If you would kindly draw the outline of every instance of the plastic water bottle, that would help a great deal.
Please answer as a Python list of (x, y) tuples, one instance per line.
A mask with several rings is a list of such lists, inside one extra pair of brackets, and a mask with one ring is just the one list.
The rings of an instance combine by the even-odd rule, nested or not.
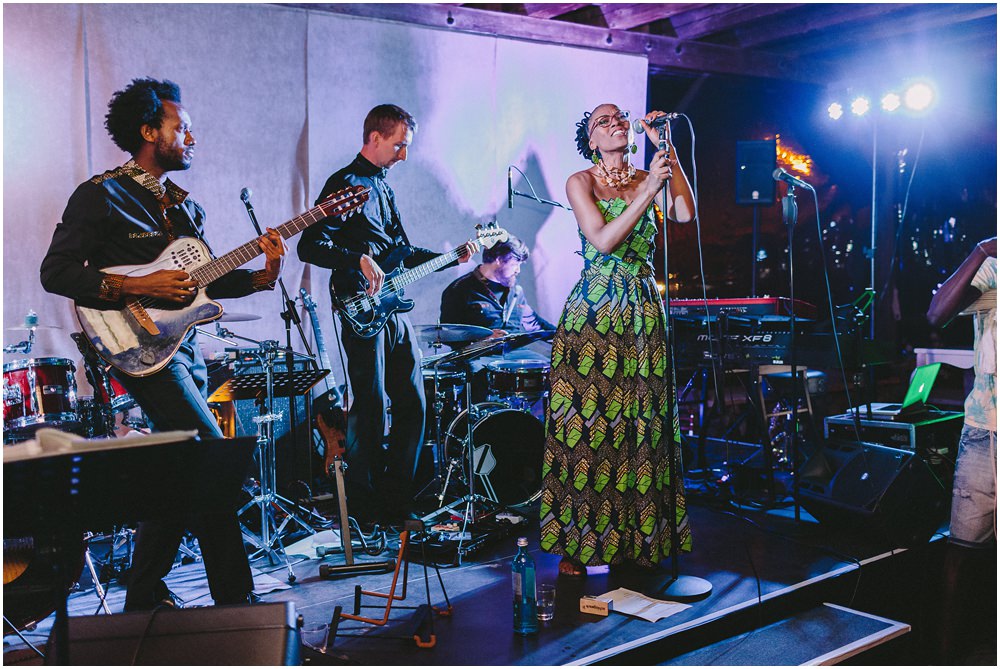
[(512, 563), (513, 605), (514, 629), (515, 634), (525, 635), (536, 634), (538, 630), (536, 592), (535, 564), (527, 550), (528, 540), (524, 537), (517, 539), (518, 551)]

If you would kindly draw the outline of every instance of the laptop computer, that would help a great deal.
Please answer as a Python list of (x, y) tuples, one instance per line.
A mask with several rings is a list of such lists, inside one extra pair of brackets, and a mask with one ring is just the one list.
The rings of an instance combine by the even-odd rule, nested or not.
[(917, 367), (913, 374), (906, 394), (902, 403), (871, 403), (871, 413), (873, 418), (885, 420), (891, 420), (925, 412), (929, 409), (926, 402), (930, 394), (942, 363), (934, 363)]

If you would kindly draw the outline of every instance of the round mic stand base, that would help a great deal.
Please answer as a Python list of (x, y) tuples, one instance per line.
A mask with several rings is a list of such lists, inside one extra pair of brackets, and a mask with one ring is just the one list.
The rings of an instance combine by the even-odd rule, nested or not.
[(711, 583), (705, 579), (698, 577), (686, 575), (669, 576), (655, 578), (642, 591), (644, 595), (656, 599), (663, 599), (681, 602), (697, 601), (706, 598), (712, 591), (713, 587)]

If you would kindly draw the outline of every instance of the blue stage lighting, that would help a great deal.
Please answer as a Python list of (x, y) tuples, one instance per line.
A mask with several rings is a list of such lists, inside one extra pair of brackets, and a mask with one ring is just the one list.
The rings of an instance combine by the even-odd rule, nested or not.
[(902, 102), (900, 96), (894, 92), (889, 92), (881, 99), (881, 106), (884, 111), (889, 112), (894, 112), (899, 108)]
[(910, 110), (918, 112), (927, 110), (933, 103), (935, 98), (935, 94), (933, 88), (928, 84), (924, 82), (919, 82), (910, 86), (906, 91), (904, 95), (904, 100), (906, 107)]
[(834, 102), (829, 105), (827, 109), (828, 114), (831, 119), (835, 120), (839, 120), (843, 115), (843, 107), (839, 102)]
[(857, 116), (864, 116), (870, 109), (870, 103), (868, 99), (862, 96), (859, 96), (852, 101), (851, 108), (852, 113)]

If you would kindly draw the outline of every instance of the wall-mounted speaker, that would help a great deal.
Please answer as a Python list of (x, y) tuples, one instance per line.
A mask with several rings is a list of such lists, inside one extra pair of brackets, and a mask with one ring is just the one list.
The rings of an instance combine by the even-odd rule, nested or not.
[(768, 206), (774, 203), (776, 195), (775, 183), (772, 172), (776, 169), (777, 149), (776, 139), (766, 141), (738, 141), (736, 147), (736, 203), (742, 205), (761, 205)]

